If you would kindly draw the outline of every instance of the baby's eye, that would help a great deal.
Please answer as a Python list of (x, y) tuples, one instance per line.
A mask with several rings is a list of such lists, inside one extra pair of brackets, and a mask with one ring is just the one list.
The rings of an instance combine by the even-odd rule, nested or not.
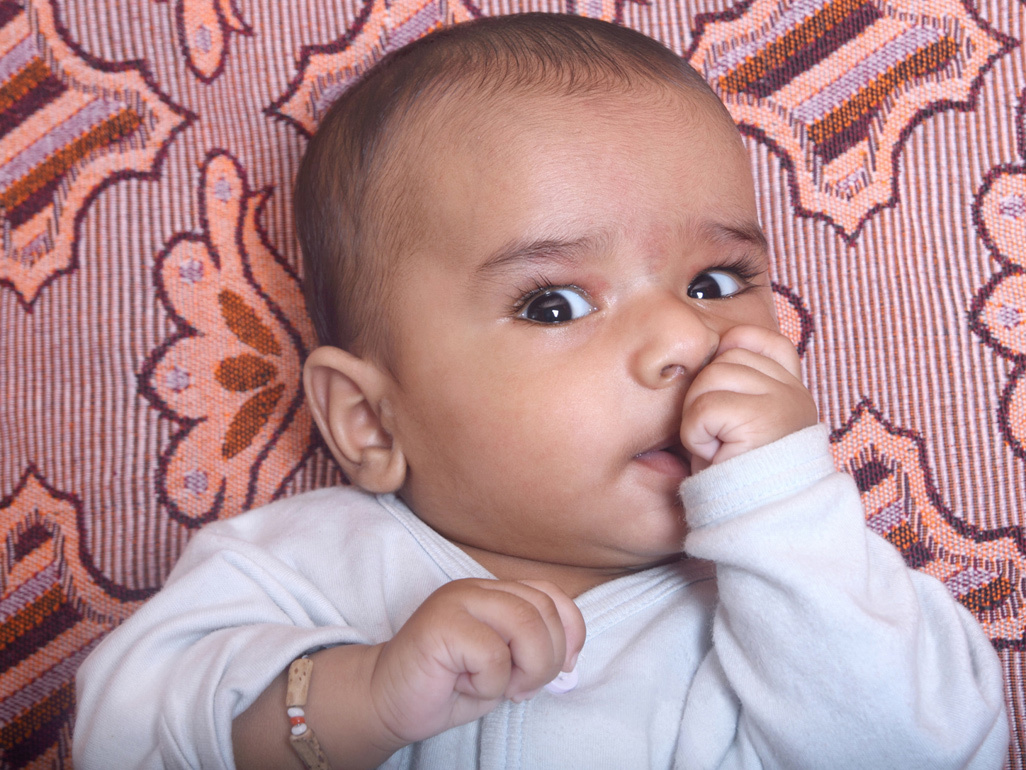
[(518, 313), (518, 317), (537, 323), (548, 324), (561, 324), (584, 317), (595, 310), (580, 290), (572, 287), (562, 287), (542, 290), (529, 298)]
[(694, 299), (718, 299), (731, 297), (743, 290), (744, 286), (737, 276), (727, 270), (710, 270), (700, 274), (690, 285), (687, 292), (688, 296)]

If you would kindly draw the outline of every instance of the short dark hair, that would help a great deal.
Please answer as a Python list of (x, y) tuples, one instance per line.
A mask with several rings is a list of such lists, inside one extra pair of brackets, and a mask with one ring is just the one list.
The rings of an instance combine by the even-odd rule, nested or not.
[(382, 221), (389, 191), (380, 173), (396, 137), (402, 136), (415, 109), (449, 93), (507, 93), (516, 91), (569, 95), (593, 93), (618, 88), (624, 91), (654, 82), (703, 92), (720, 102), (700, 75), (668, 48), (637, 31), (595, 19), (565, 14), (530, 13), (482, 18), (438, 30), (386, 55), (329, 108), (305, 153), (296, 180), (294, 203), (297, 228), (304, 258), (306, 300), (320, 341), (364, 355), (370, 351), (387, 355), (387, 322), (388, 270), (380, 251), (389, 238), (389, 223)]

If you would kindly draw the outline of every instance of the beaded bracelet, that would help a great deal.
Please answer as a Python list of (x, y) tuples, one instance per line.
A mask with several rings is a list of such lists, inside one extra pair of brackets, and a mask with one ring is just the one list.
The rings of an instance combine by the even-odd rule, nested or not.
[(286, 708), (291, 724), (290, 744), (308, 770), (330, 770), (330, 766), (312, 729), (306, 724), (304, 708), (307, 702), (308, 692), (313, 665), (313, 661), (307, 655), (293, 661), (289, 668), (286, 698)]

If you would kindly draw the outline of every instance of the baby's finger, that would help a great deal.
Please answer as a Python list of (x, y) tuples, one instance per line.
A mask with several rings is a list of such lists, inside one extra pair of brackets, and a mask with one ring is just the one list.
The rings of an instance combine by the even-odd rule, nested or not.
[(685, 414), (693, 409), (696, 402), (708, 393), (721, 391), (744, 395), (759, 396), (787, 390), (791, 386), (800, 387), (800, 383), (776, 362), (748, 351), (731, 350), (711, 363), (699, 373), (686, 392), (683, 407)]
[(454, 670), (459, 672), (453, 687), (456, 692), (487, 702), (497, 701), (503, 697), (509, 685), (513, 669), (512, 656), (508, 639), (500, 632), (471, 614), (453, 619), (447, 630), (459, 642), (450, 645)]
[(795, 378), (801, 378), (800, 358), (794, 346), (788, 338), (778, 332), (762, 327), (750, 325), (739, 325), (730, 328), (722, 336), (716, 355), (718, 357), (733, 349), (741, 349), (769, 359), (777, 363)]
[(505, 696), (520, 701), (530, 696), (556, 676), (565, 662), (567, 645), (563, 624), (554, 600), (545, 592), (521, 583), (501, 581), (481, 581), (481, 587), (486, 589), (466, 604), (467, 612), (494, 630), (508, 645), (512, 665)]
[(740, 413), (735, 409), (728, 409), (736, 399), (734, 394), (723, 390), (707, 391), (692, 399), (692, 403), (685, 405), (680, 434), (683, 446), (692, 455), (692, 471), (703, 468), (713, 461), (724, 442), (725, 435), (730, 427), (736, 424)]
[[(724, 428), (730, 425), (743, 429), (745, 422), (737, 411), (739, 404), (749, 404), (747, 400), (735, 401), (740, 396), (756, 399), (768, 413), (760, 416), (765, 420), (775, 421), (773, 415), (789, 415), (796, 403), (812, 400), (803, 384), (775, 361), (747, 350), (732, 349), (714, 360), (697, 375), (685, 394), (683, 405), (682, 441), (687, 449), (702, 458), (711, 459), (722, 442), (728, 440)], [(690, 433), (686, 427), (689, 423), (692, 427)]]
[(523, 580), (519, 582), (545, 593), (553, 602), (557, 610), (563, 629), (565, 640), (565, 652), (564, 663), (560, 670), (569, 671), (573, 669), (586, 637), (586, 625), (580, 610), (570, 597), (554, 584), (547, 581)]
[(774, 382), (790, 386), (802, 382), (789, 369), (773, 358), (742, 348), (738, 347), (725, 350), (714, 358), (707, 367), (699, 373), (699, 377), (716, 372), (723, 374), (730, 374), (722, 367), (736, 367), (735, 375), (746, 376), (745, 369), (760, 376), (764, 376)]

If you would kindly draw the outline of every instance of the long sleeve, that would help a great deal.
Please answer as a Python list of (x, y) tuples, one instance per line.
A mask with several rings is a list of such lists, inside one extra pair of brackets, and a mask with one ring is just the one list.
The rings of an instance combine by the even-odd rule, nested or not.
[(241, 712), (270, 682), (273, 677), (307, 649), (360, 639), (347, 628), (346, 620), (321, 603), (297, 573), (269, 563), (268, 555), (218, 536), (205, 536), (193, 552), (196, 557), (209, 548), (227, 548), (189, 570), (184, 564), (179, 578), (171, 577), (170, 589), (145, 605), (85, 663), (79, 673), (78, 716), (75, 740), (75, 767), (86, 768), (234, 767), (230, 752), (231, 718)]
[(681, 490), (689, 526), (686, 552), (716, 564), (718, 600), (714, 615), (712, 648), (699, 667), (687, 697), (676, 761), (681, 768), (964, 768), (999, 768), (1004, 761), (1009, 738), (998, 659), (974, 618), (935, 579), (908, 569), (896, 549), (867, 529), (854, 480), (833, 470), (825, 427), (817, 426), (712, 468), (684, 482)]
[[(308, 650), (344, 643), (376, 643), (389, 638), (425, 595), (449, 578), (431, 561), (418, 555), (416, 544), (394, 533), (404, 530), (367, 497), (350, 490), (322, 490), (205, 528), (189, 545), (162, 591), (104, 640), (79, 670), (74, 753), (75, 768), (189, 768), (232, 769), (231, 723), (291, 661)], [(379, 603), (356, 600), (390, 591), (401, 597), (387, 610)]]

